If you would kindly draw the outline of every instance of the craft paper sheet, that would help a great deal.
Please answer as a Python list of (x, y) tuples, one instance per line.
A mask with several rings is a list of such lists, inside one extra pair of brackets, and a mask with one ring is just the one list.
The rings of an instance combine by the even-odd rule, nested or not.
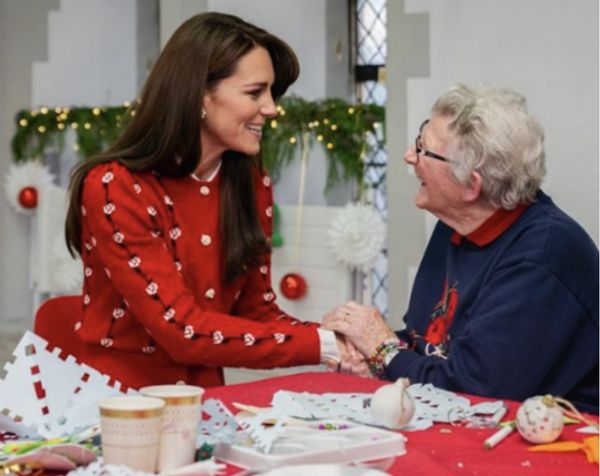
[[(97, 402), (101, 399), (122, 393), (119, 381), (113, 386), (109, 386), (110, 377), (102, 374), (88, 366), (78, 363), (74, 357), (68, 355), (64, 360), (60, 356), (61, 349), (55, 348), (51, 352), (47, 350), (47, 341), (27, 330), (13, 352), (14, 360), (5, 365), (6, 376), (0, 382), (0, 428), (32, 437), (55, 438), (69, 435), (98, 424), (99, 419)], [(137, 393), (131, 390), (127, 393)]]
[[(423, 430), (432, 426), (434, 422), (448, 423), (457, 422), (479, 426), (486, 426), (482, 422), (490, 418), (505, 406), (502, 401), (478, 403), (474, 405), (466, 398), (451, 392), (437, 388), (430, 384), (413, 384), (408, 388), (408, 392), (415, 401), (415, 413), (408, 426), (402, 429), (406, 431)], [(280, 391), (275, 393), (272, 402), (273, 409), (279, 410), (284, 416), (308, 419), (344, 419), (368, 425), (374, 425), (370, 409), (371, 394), (349, 394), (335, 393), (317, 394)]]

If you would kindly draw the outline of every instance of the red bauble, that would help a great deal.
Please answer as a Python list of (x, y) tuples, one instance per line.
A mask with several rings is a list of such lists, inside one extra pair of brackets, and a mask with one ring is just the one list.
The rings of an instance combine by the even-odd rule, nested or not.
[(287, 298), (291, 300), (296, 300), (301, 298), (305, 296), (307, 292), (308, 287), (306, 281), (303, 276), (297, 273), (289, 273), (282, 277), (280, 284), (280, 289), (283, 295)]
[(23, 207), (27, 209), (32, 209), (36, 207), (38, 202), (38, 190), (34, 187), (30, 186), (24, 188), (19, 192), (18, 199), (19, 204)]

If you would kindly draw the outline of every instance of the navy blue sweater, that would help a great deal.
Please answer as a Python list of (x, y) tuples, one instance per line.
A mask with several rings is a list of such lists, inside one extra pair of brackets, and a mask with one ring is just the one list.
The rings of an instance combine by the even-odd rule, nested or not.
[(583, 410), (598, 413), (598, 343), (599, 339), (598, 308), (599, 294), (598, 249), (582, 228), (556, 206), (548, 196), (539, 191), (536, 202), (528, 207), (520, 207), (512, 211), (500, 210), (477, 230), (464, 238), (441, 222), (437, 224), (418, 270), (405, 319), (407, 328), (397, 334), (413, 346), (413, 351), (401, 351), (386, 368), (388, 378), (408, 377), (414, 382), (428, 382), (442, 388), (484, 396), (522, 400), (532, 395), (551, 394), (564, 397)]

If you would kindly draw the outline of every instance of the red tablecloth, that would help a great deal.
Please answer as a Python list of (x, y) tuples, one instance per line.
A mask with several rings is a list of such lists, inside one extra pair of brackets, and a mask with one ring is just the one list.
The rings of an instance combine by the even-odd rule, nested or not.
[[(480, 430), (441, 424), (436, 424), (426, 431), (404, 432), (408, 440), (406, 444), (407, 454), (397, 458), (388, 472), (395, 475), (479, 475), (528, 476), (598, 475), (598, 465), (588, 463), (583, 452), (565, 453), (535, 453), (526, 451), (530, 445), (515, 432), (490, 451), (483, 450), (481, 443), (496, 430)], [(231, 403), (236, 402), (259, 406), (269, 406), (274, 393), (279, 390), (318, 393), (336, 392), (341, 393), (360, 392), (371, 393), (385, 382), (332, 373), (302, 373), (241, 384), (207, 389), (205, 398), (218, 398), (232, 410)], [(582, 425), (567, 425), (558, 441), (581, 440), (590, 435), (574, 432)], [(507, 402), (510, 410), (504, 419), (514, 419), (518, 402)], [(484, 400), (478, 397), (468, 396), (473, 403)], [(236, 470), (230, 469), (229, 474), (235, 474)]]

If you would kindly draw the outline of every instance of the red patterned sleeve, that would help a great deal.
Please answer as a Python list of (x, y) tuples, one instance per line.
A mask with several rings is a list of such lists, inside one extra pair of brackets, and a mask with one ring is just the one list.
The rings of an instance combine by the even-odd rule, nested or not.
[[(168, 240), (159, 233), (165, 220), (160, 211), (164, 209), (160, 196), (147, 187), (142, 187), (128, 170), (114, 163), (95, 167), (86, 178), (82, 194), (82, 204), (85, 211), (83, 234), (92, 238), (94, 243), (90, 252), (96, 254), (95, 261), (106, 268), (111, 277), (111, 283), (127, 304), (127, 308), (157, 343), (174, 361), (190, 365), (225, 366), (240, 366), (252, 368), (314, 364), (319, 362), (319, 339), (316, 331), (310, 327), (296, 326), (270, 319), (248, 319), (202, 309), (195, 301), (193, 293), (187, 288), (168, 249)], [(88, 299), (102, 299), (103, 289), (91, 289)], [(258, 289), (251, 284), (243, 291), (253, 295)], [(266, 299), (265, 293), (261, 293), (266, 307), (272, 306), (272, 299)]]

